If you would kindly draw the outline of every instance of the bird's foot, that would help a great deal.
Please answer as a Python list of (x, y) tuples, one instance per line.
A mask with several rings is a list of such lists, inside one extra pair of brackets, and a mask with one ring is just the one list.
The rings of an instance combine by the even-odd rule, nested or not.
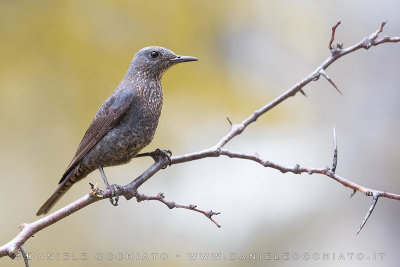
[(109, 188), (111, 192), (110, 201), (113, 206), (117, 206), (118, 204), (119, 197), (118, 192), (121, 188), (121, 186), (114, 184), (113, 184), (110, 186), (107, 179), (102, 166), (100, 165), (99, 164), (98, 168), (101, 174), (105, 184), (107, 188)]
[[(172, 152), (170, 150), (166, 149), (158, 149), (158, 148), (154, 151), (150, 153), (153, 153), (152, 158), (156, 161), (158, 161), (159, 158), (167, 158), (167, 159), (169, 163), (168, 165), (171, 166), (172, 162), (170, 157), (172, 156)], [(167, 167), (167, 166), (162, 167), (162, 169), (168, 168)]]
[[(172, 152), (170, 150), (166, 149), (158, 149), (158, 147), (155, 151), (138, 154), (136, 157), (141, 157), (148, 156), (152, 157), (155, 162), (156, 162), (161, 158), (167, 158), (168, 162), (169, 162), (169, 166), (171, 166), (172, 162), (170, 157), (172, 156)], [(168, 166), (164, 166), (163, 169), (164, 169)]]
[[(110, 189), (111, 193), (111, 195), (109, 199), (112, 205), (114, 206), (118, 206), (118, 202), (119, 198), (118, 192), (121, 186), (114, 184), (110, 185), (112, 186), (108, 185), (107, 184), (107, 188)], [(103, 191), (96, 185), (98, 184), (93, 185), (92, 183), (89, 183), (91, 187), (90, 194), (90, 195), (100, 198), (104, 197), (103, 196)]]
[(119, 197), (118, 192), (118, 191), (120, 187), (119, 185), (113, 184), (112, 185), (108, 187), (111, 191), (111, 195), (109, 199), (112, 205), (114, 206), (118, 206)]
[[(172, 162), (170, 157), (172, 156), (172, 152), (170, 150), (166, 149), (159, 149), (157, 148), (154, 152), (154, 156), (153, 158), (155, 161), (158, 160), (159, 157), (163, 158), (167, 158), (168, 162), (169, 162), (169, 166), (171, 166)], [(166, 166), (162, 168), (164, 169), (168, 166)]]

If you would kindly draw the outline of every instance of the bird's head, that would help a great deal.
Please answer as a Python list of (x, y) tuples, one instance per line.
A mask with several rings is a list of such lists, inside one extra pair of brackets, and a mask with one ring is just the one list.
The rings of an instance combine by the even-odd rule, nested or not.
[(131, 62), (131, 66), (135, 68), (136, 71), (142, 71), (147, 72), (151, 75), (161, 76), (169, 67), (178, 63), (193, 61), (197, 61), (198, 59), (194, 57), (188, 56), (181, 56), (177, 55), (169, 49), (155, 46), (146, 47), (138, 51)]

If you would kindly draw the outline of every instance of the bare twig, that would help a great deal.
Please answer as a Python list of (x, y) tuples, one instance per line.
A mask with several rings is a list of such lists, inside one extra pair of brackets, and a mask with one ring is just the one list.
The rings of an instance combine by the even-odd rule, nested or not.
[(328, 47), (328, 49), (332, 51), (334, 49), (336, 48), (332, 47), (332, 44), (335, 38), (336, 30), (337, 28), (341, 23), (340, 19), (332, 28), (332, 32), (330, 41)]
[(97, 197), (93, 195), (89, 194), (66, 206), (56, 211), (51, 214), (36, 221), (31, 223), (25, 223), (20, 233), (8, 243), (0, 247), (0, 258), (7, 255), (13, 259), (16, 253), (20, 247), (22, 245), (31, 237), (36, 233), (45, 228), (72, 214), (81, 209), (101, 199), (108, 198), (112, 195), (110, 190), (105, 190), (103, 197)]
[(231, 151), (231, 150), (222, 149), (219, 153), (226, 156), (233, 158), (237, 158), (249, 160), (254, 161), (266, 167), (272, 168), (280, 171), (284, 173), (290, 172), (296, 174), (306, 173), (311, 175), (312, 174), (321, 174), (330, 178), (340, 183), (344, 186), (349, 188), (360, 192), (368, 196), (372, 196), (373, 194), (377, 194), (382, 197), (393, 199), (400, 200), (400, 195), (372, 189), (363, 186), (353, 182), (338, 175), (334, 173), (327, 167), (317, 168), (303, 167), (298, 164), (293, 167), (289, 167), (277, 164), (263, 159), (257, 154), (249, 154)]
[(140, 202), (144, 200), (154, 200), (159, 201), (165, 204), (169, 209), (178, 208), (186, 209), (195, 211), (202, 214), (211, 220), (216, 226), (220, 228), (222, 226), (216, 222), (212, 217), (212, 216), (220, 214), (220, 212), (216, 212), (212, 211), (213, 210), (207, 211), (201, 210), (197, 208), (197, 205), (185, 205), (177, 204), (174, 202), (165, 200), (165, 195), (162, 193), (160, 193), (155, 196), (149, 196), (136, 192), (135, 196), (138, 202)]
[(387, 22), (388, 21), (383, 21), (381, 24), (380, 28), (377, 31), (370, 35), (371, 36), (367, 39), (369, 39), (373, 42), (376, 41), (376, 40), (378, 37), (381, 32), (382, 34), (383, 29)]
[[(353, 192), (359, 191), (368, 196), (373, 196), (373, 202), (360, 228), (361, 229), (371, 214), (379, 196), (392, 199), (400, 200), (400, 195), (372, 189), (360, 185), (335, 174), (335, 168), (329, 169), (329, 167), (319, 168), (309, 168), (296, 165), (293, 167), (288, 167), (262, 159), (258, 154), (248, 154), (232, 151), (224, 148), (225, 145), (236, 136), (240, 135), (248, 126), (254, 122), (262, 115), (290, 97), (295, 95), (302, 90), (302, 88), (311, 82), (318, 80), (319, 76), (324, 74), (326, 69), (334, 62), (338, 59), (361, 48), (368, 49), (372, 46), (379, 45), (385, 43), (400, 42), (400, 37), (384, 37), (379, 39), (379, 34), (382, 32), (386, 22), (383, 22), (378, 30), (369, 37), (350, 47), (344, 49), (340, 43), (336, 47), (332, 47), (336, 29), (340, 23), (340, 20), (332, 29), (332, 35), (329, 47), (331, 50), (331, 56), (305, 78), (299, 82), (287, 91), (266, 105), (257, 110), (242, 122), (238, 124), (232, 124), (228, 133), (218, 141), (216, 145), (210, 148), (200, 151), (183, 155), (174, 156), (169, 159), (165, 157), (161, 157), (155, 158), (155, 163), (151, 165), (148, 169), (127, 185), (123, 186), (117, 186), (115, 195), (123, 196), (128, 200), (135, 196), (138, 201), (145, 200), (157, 200), (172, 208), (182, 208), (196, 211), (205, 215), (218, 226), (211, 216), (219, 214), (211, 211), (207, 212), (198, 209), (193, 205), (186, 206), (167, 201), (160, 195), (154, 197), (150, 197), (137, 193), (138, 188), (155, 174), (163, 168), (167, 166), (210, 157), (218, 157), (222, 155), (228, 157), (254, 161), (266, 167), (277, 169), (283, 173), (290, 172), (297, 174), (303, 173), (314, 174), (320, 174), (330, 178), (353, 190)], [(111, 190), (109, 189), (102, 191), (92, 186), (91, 193), (41, 219), (31, 223), (25, 224), (21, 232), (8, 243), (0, 247), (0, 258), (7, 255), (13, 259), (17, 251), (32, 235), (87, 206), (102, 199), (108, 199), (111, 195)], [(333, 85), (337, 88), (332, 81)]]

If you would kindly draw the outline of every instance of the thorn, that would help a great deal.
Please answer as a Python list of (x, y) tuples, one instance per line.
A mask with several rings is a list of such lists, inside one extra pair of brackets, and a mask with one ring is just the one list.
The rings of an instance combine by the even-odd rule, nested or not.
[(301, 89), (299, 90), (302, 95), (306, 97), (307, 97), (306, 93)]
[(321, 75), (325, 77), (338, 92), (342, 95), (343, 95), (342, 93), (333, 81), (326, 73), (322, 68), (319, 72)]
[(20, 248), (19, 248), (23, 257), (24, 261), (26, 267), (29, 267), (29, 262), (26, 250), (25, 251), (24, 245), (21, 245)]
[(228, 121), (231, 127), (233, 125), (230, 119), (228, 118), (230, 117), (226, 117), (226, 118)]
[(353, 191), (351, 195), (350, 194), (350, 198), (351, 198), (355, 195), (357, 191), (354, 189), (353, 190)]
[(357, 232), (357, 236), (361, 230), (364, 226), (372, 213), (377, 203), (379, 196), (379, 194), (375, 192), (371, 194), (373, 196), (371, 205), (362, 223)]
[(337, 146), (336, 131), (334, 126), (333, 131), (333, 139), (334, 151), (334, 155), (333, 159), (332, 168), (331, 170), (334, 174), (336, 170), (338, 157), (337, 158), (338, 152)]

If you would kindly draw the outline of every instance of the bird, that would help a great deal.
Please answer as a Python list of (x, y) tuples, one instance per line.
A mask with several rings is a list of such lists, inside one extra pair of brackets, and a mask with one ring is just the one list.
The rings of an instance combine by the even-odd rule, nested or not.
[(195, 57), (177, 55), (165, 47), (151, 46), (140, 49), (134, 56), (124, 77), (116, 89), (101, 106), (83, 137), (72, 160), (66, 169), (60, 180), (57, 188), (44, 204), (40, 208), (36, 214), (38, 216), (47, 213), (56, 203), (71, 187), (75, 183), (86, 177), (90, 173), (98, 168), (107, 186), (109, 186), (103, 168), (127, 163), (152, 141), (157, 127), (163, 104), (163, 93), (161, 85), (161, 78), (165, 71), (175, 64), (199, 60)]

